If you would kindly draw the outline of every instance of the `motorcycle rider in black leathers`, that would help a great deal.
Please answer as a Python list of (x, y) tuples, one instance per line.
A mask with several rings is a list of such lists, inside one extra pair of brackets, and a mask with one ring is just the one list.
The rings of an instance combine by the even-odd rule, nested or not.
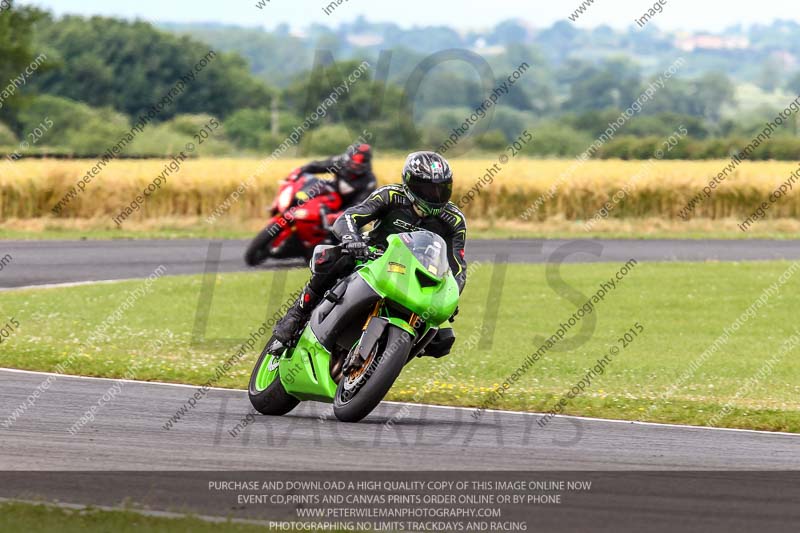
[[(368, 235), (369, 245), (385, 248), (387, 235), (424, 229), (440, 235), (446, 242), (450, 266), (461, 293), (466, 282), (466, 265), (465, 256), (466, 226), (464, 214), (449, 200), (452, 192), (452, 172), (447, 161), (437, 153), (424, 151), (410, 154), (407, 158), (402, 173), (403, 184), (380, 187), (363, 202), (346, 210), (333, 224), (333, 232), (342, 244), (328, 249), (315, 260), (314, 273), (298, 299), (274, 328), (274, 336), (284, 345), (290, 344), (308, 320), (311, 312), (326, 292), (334, 286), (337, 280), (354, 271), (356, 259), (365, 257), (368, 249), (360, 231), (362, 227), (371, 222), (375, 223)], [(426, 351), (426, 355), (438, 357), (447, 354), (455, 339), (450, 328), (442, 329)]]
[(372, 153), (370, 144), (359, 143), (349, 146), (344, 154), (334, 156), (324, 160), (313, 161), (299, 168), (299, 172), (314, 174), (331, 173), (334, 177), (333, 184), (342, 199), (342, 210), (364, 201), (376, 189), (377, 181), (371, 167)]

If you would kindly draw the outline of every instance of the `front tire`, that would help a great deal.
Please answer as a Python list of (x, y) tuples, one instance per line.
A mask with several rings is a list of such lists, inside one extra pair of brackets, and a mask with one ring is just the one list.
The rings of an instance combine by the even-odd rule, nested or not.
[(279, 233), (279, 224), (275, 223), (269, 225), (260, 232), (257, 235), (251, 242), (246, 251), (244, 257), (246, 264), (252, 267), (260, 265), (270, 257), (270, 244)]
[(412, 345), (410, 333), (389, 324), (386, 330), (385, 338), (378, 345), (372, 358), (366, 363), (367, 368), (361, 375), (354, 379), (347, 375), (343, 376), (337, 388), (333, 409), (335, 416), (342, 422), (358, 422), (369, 414), (383, 399), (401, 372), (405, 364)]
[(298, 399), (287, 393), (280, 379), (279, 369), (276, 365), (279, 357), (269, 353), (268, 348), (275, 339), (271, 338), (265, 346), (252, 373), (248, 389), (248, 396), (253, 407), (261, 414), (275, 416), (281, 416), (291, 411), (300, 403)]

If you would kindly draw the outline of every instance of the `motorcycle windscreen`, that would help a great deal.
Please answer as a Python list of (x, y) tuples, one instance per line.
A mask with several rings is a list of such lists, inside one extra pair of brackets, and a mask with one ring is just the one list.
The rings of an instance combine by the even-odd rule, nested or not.
[(318, 178), (310, 174), (306, 179), (301, 190), (297, 195), (297, 199), (304, 202), (317, 197), (323, 194), (327, 194), (333, 192), (334, 190), (330, 183), (326, 180)]
[(425, 230), (399, 234), (400, 239), (427, 271), (435, 277), (441, 279), (445, 277), (450, 271), (449, 262), (447, 256), (447, 246), (441, 236)]

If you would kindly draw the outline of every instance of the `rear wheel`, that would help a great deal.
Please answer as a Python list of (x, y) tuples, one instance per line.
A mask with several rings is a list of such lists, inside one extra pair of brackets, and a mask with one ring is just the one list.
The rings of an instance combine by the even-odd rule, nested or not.
[(411, 348), (411, 336), (406, 331), (389, 324), (383, 337), (361, 368), (344, 375), (339, 383), (334, 400), (334, 414), (340, 420), (346, 422), (356, 422), (367, 416), (383, 399), (403, 369)]
[(261, 264), (270, 257), (270, 246), (275, 237), (280, 233), (280, 225), (276, 222), (265, 227), (253, 240), (248, 247), (245, 253), (245, 261), (248, 266), (256, 266)]
[(248, 392), (249, 398), (254, 408), (261, 414), (278, 416), (291, 412), (301, 401), (287, 393), (280, 379), (278, 363), (280, 356), (269, 353), (268, 348), (275, 339), (271, 338), (267, 343), (258, 360), (251, 376)]

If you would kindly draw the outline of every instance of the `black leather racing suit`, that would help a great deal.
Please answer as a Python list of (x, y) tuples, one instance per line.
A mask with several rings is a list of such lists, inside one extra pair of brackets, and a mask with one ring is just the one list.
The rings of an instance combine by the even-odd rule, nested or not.
[(376, 189), (377, 180), (370, 167), (362, 175), (356, 175), (347, 169), (348, 157), (343, 155), (339, 155), (323, 160), (313, 161), (301, 167), (301, 171), (313, 174), (331, 173), (334, 177), (333, 183), (342, 200), (342, 210), (362, 202)]
[(464, 214), (453, 203), (449, 203), (438, 215), (420, 217), (413, 208), (402, 187), (397, 185), (388, 185), (377, 190), (363, 202), (348, 209), (337, 219), (332, 228), (333, 234), (341, 241), (348, 235), (356, 239), (360, 238), (360, 228), (371, 222), (376, 222), (369, 234), (369, 245), (386, 246), (387, 235), (424, 229), (440, 235), (447, 243), (449, 264), (461, 292), (466, 282), (466, 265), (465, 256), (466, 226)]
[[(375, 223), (369, 234), (369, 244), (379, 246), (386, 246), (387, 235), (424, 229), (440, 235), (446, 242), (449, 263), (461, 293), (465, 285), (467, 274), (465, 256), (466, 226), (464, 214), (451, 202), (438, 214), (419, 217), (401, 185), (389, 185), (378, 189), (363, 202), (347, 209), (333, 224), (333, 234), (343, 241), (361, 240), (361, 228), (371, 222)], [(275, 336), (285, 342), (293, 337), (304, 320), (325, 293), (333, 287), (337, 280), (350, 274), (355, 269), (355, 261), (352, 255), (342, 253), (342, 246), (335, 246), (315, 255), (312, 276), (298, 299), (281, 322), (276, 325)], [(456, 338), (451, 328), (441, 329), (426, 348), (425, 355), (439, 357), (448, 354)]]
[[(388, 185), (378, 189), (365, 201), (348, 209), (334, 222), (332, 232), (340, 240), (361, 239), (361, 228), (371, 222), (375, 222), (373, 229), (368, 233), (369, 245), (386, 246), (387, 235), (423, 229), (431, 231), (441, 236), (446, 241), (450, 266), (461, 292), (466, 284), (466, 264), (465, 257), (466, 225), (464, 215), (453, 203), (449, 203), (438, 215), (421, 217), (415, 212), (402, 187), (398, 185)], [(353, 256), (341, 254), (341, 248), (337, 246), (329, 250), (321, 257), (315, 260), (314, 271), (308, 285), (317, 295), (322, 295), (334, 285), (337, 280), (349, 274), (355, 267)]]

